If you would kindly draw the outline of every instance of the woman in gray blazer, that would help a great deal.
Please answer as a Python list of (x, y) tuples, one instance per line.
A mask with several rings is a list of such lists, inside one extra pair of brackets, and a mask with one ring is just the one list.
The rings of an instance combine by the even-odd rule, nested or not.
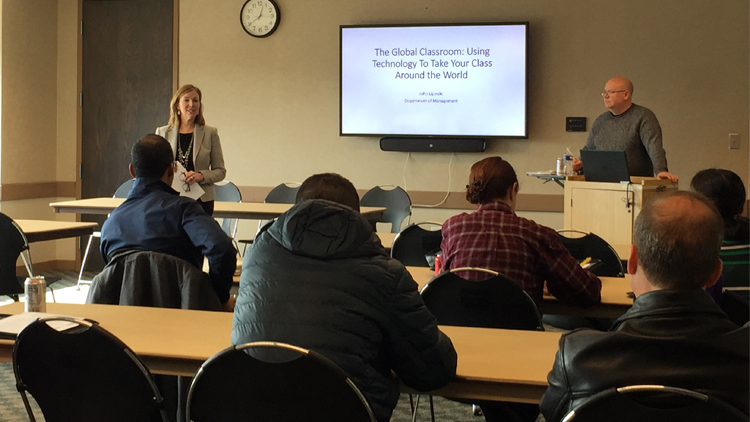
[(170, 144), (175, 154), (175, 160), (180, 162), (187, 171), (184, 175), (179, 175), (189, 184), (199, 183), (205, 192), (198, 201), (209, 215), (213, 213), (215, 194), (214, 184), (224, 179), (226, 175), (222, 150), (217, 128), (205, 125), (202, 104), (202, 94), (199, 88), (192, 85), (183, 85), (175, 93), (170, 102), (170, 115), (169, 124), (156, 129), (156, 134), (165, 138)]

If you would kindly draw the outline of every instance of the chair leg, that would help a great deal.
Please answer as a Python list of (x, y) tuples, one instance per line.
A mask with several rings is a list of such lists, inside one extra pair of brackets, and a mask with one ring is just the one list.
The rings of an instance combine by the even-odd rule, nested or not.
[[(417, 394), (417, 396), (416, 400), (413, 404), (412, 409), (412, 422), (414, 422), (416, 421), (419, 404), (420, 399), (421, 395), (419, 394)], [(410, 401), (411, 399), (411, 394), (410, 396)]]
[(92, 241), (94, 237), (92, 233), (89, 237), (85, 251), (81, 266), (78, 277), (76, 289), (79, 290), (82, 283), (88, 283), (88, 280), (83, 280), (82, 278), (85, 267), (86, 262), (89, 252)]
[(26, 409), (30, 422), (36, 422), (36, 420), (34, 416), (33, 411), (31, 408), (28, 398), (23, 390), (20, 390), (21, 387), (17, 387), (19, 390), (20, 395), (21, 393), (22, 400)]
[(47, 288), (49, 289), (52, 296), (53, 302), (54, 303), (56, 303), (56, 297), (55, 299), (54, 289), (48, 286)]

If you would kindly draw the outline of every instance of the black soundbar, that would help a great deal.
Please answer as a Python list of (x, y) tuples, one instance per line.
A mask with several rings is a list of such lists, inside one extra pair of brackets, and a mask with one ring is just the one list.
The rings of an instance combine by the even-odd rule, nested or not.
[(414, 152), (484, 152), (486, 148), (486, 144), (485, 139), (479, 138), (440, 138), (418, 137), (385, 137), (380, 140), (380, 150), (387, 151)]

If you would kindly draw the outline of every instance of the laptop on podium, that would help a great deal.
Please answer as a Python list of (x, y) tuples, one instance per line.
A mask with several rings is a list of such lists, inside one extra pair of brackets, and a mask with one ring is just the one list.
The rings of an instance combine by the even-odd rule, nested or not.
[(588, 181), (611, 182), (630, 182), (630, 177), (628, 170), (626, 156), (624, 151), (597, 150), (581, 149), (580, 156), (583, 164), (585, 179)]

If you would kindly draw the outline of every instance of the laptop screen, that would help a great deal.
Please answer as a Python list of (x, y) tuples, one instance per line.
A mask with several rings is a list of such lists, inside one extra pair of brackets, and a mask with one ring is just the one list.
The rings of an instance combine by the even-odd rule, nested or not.
[(583, 149), (579, 151), (583, 165), (584, 173), (586, 181), (614, 182), (630, 181), (625, 151), (611, 151)]

